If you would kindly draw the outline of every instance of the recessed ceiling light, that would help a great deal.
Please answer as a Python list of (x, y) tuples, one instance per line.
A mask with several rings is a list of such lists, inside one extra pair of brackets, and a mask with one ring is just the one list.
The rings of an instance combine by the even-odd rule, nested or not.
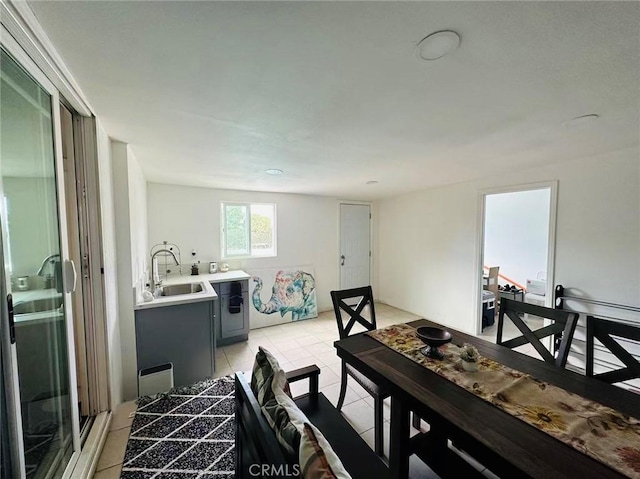
[(374, 180), (369, 180), (371, 181), (367, 181), (366, 184), (369, 185), (373, 185), (378, 183), (378, 181)]
[(599, 114), (589, 114), (585, 115), (579, 116), (563, 122), (561, 125), (564, 127), (574, 127), (582, 125), (595, 120), (599, 118)]
[(283, 170), (279, 169), (269, 169), (265, 170), (265, 172), (270, 175), (279, 175), (283, 174)]
[(444, 30), (432, 33), (424, 38), (418, 43), (416, 52), (419, 58), (427, 61), (431, 61), (439, 59), (458, 48), (460, 42), (460, 38), (459, 34), (451, 30)]

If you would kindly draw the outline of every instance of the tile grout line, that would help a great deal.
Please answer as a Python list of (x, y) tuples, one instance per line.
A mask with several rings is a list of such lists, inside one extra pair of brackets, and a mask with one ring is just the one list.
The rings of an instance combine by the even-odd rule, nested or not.
[(122, 468), (122, 463), (118, 463), (120, 464), (113, 465), (99, 470), (97, 468), (94, 474), (100, 473), (101, 472), (106, 471), (113, 468), (120, 467), (121, 470)]
[[(100, 469), (98, 469), (98, 464), (99, 466), (100, 459), (102, 459), (102, 451), (100, 457), (98, 458), (98, 462), (96, 465), (96, 472), (97, 472), (109, 469), (113, 467), (122, 466), (122, 465), (124, 461), (124, 455), (126, 451), (126, 445), (128, 442), (129, 435), (127, 438), (127, 442), (125, 442), (125, 452), (123, 452), (121, 459), (120, 457), (120, 462), (116, 464), (107, 466)], [(132, 426), (127, 426), (125, 427), (116, 429), (108, 431), (107, 439), (108, 441), (109, 436), (114, 432), (119, 431), (126, 428), (130, 428)], [(106, 440), (105, 442), (105, 447), (106, 445)]]

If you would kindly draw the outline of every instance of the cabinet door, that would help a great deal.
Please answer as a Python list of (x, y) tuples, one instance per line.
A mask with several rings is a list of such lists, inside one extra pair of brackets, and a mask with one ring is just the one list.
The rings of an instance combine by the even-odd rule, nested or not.
[(214, 370), (213, 325), (209, 301), (189, 304), (154, 308), (136, 311), (136, 334), (138, 370), (153, 367), (170, 362), (174, 365), (174, 386), (185, 386), (212, 376)]
[(220, 295), (221, 319), (221, 335), (222, 339), (230, 338), (242, 335), (247, 334), (247, 330), (245, 304), (241, 304), (241, 312), (233, 314), (229, 313), (229, 295)]

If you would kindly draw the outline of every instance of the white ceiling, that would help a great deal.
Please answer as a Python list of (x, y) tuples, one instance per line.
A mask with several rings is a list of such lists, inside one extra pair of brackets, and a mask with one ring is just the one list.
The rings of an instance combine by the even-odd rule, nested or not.
[[(32, 9), (64, 59), (110, 136), (130, 144), (149, 181), (239, 189), (304, 193), (372, 200), (408, 191), (496, 175), (502, 167), (524, 169), (640, 145), (640, 2), (224, 2), (30, 2)], [(414, 46), (428, 34), (441, 29), (455, 29), (463, 38), (458, 50), (437, 62), (417, 60)], [(600, 120), (573, 129), (560, 126), (564, 120), (591, 113), (600, 114)], [(282, 177), (270, 177), (263, 172), (268, 168), (284, 169)], [(379, 180), (377, 185), (364, 185), (367, 180)]]

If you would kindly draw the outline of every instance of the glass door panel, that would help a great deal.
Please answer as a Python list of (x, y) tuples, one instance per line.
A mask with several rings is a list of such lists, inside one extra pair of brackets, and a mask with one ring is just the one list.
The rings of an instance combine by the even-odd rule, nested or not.
[(0, 49), (0, 194), (4, 245), (5, 281), (13, 296), (15, 325), (15, 345), (26, 478), (60, 478), (73, 452), (73, 421), (67, 326), (62, 275), (61, 244), (56, 176), (56, 164), (54, 144), (52, 98), (4, 49)]

